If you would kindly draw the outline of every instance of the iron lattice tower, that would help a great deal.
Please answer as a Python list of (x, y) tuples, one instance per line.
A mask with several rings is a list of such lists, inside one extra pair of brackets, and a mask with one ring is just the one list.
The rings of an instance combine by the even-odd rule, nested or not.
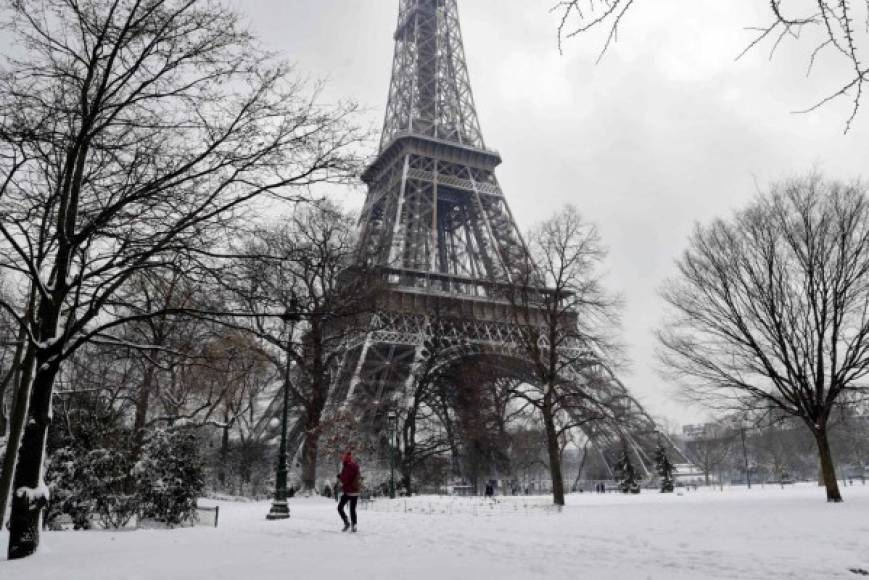
[(362, 216), (362, 250), (380, 266), (393, 270), (401, 286), (485, 297), (487, 282), (511, 282), (511, 264), (522, 264), (526, 253), (522, 241), (494, 173), (501, 160), (499, 155), (485, 147), (475, 107), (468, 75), (455, 0), (402, 0), (398, 23), (391, 85), (379, 155), (362, 177), (370, 188)]
[[(456, 0), (401, 0), (388, 102), (378, 155), (362, 176), (369, 189), (360, 220), (360, 255), (386, 277), (387, 286), (369, 331), (349, 342), (332, 392), (331, 405), (354, 405), (370, 425), (384, 425), (384, 409), (398, 405), (412, 379), (413, 366), (420, 363), (426, 340), (434, 333), (454, 340), (456, 357), (515, 356), (522, 351), (520, 330), (512, 323), (503, 289), (522, 274), (518, 269), (529, 262), (526, 248), (495, 174), (501, 156), (486, 146), (478, 120), (466, 64)], [(618, 425), (586, 424), (585, 433), (600, 449), (614, 446), (628, 434), (644, 467), (652, 465), (648, 441), (657, 427), (617, 379), (595, 382), (610, 400), (620, 399), (630, 424)]]

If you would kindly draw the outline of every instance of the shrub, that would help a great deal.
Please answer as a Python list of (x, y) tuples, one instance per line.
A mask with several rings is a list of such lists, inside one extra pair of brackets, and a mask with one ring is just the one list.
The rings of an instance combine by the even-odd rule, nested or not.
[(197, 499), (204, 487), (203, 469), (195, 436), (188, 431), (159, 430), (152, 435), (143, 448), (141, 458), (135, 467), (136, 492), (140, 502), (141, 516), (164, 523), (169, 526), (177, 526), (194, 518), (196, 513)]

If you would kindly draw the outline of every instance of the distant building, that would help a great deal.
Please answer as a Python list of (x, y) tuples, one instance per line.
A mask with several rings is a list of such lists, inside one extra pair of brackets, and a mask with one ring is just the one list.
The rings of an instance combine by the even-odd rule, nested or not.
[(709, 427), (709, 424), (694, 424), (682, 426), (682, 436), (687, 440), (695, 440), (705, 436)]

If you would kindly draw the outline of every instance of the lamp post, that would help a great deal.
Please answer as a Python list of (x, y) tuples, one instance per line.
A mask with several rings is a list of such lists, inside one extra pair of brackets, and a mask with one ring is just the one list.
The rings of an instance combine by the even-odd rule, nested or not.
[(390, 484), (389, 491), (391, 500), (395, 498), (395, 482), (394, 478), (395, 456), (395, 448), (394, 444), (397, 433), (397, 416), (394, 411), (390, 410), (387, 415), (387, 422), (389, 442), (390, 452)]
[(287, 454), (287, 431), (289, 400), (290, 370), (291, 366), (290, 352), (292, 348), (295, 325), (300, 319), (297, 299), (293, 297), (290, 303), (290, 307), (282, 317), (285, 330), (289, 327), (287, 335), (286, 352), (286, 358), (284, 370), (283, 399), (281, 426), (281, 435), (276, 470), (276, 488), (274, 498), (269, 512), (266, 516), (267, 520), (280, 520), (290, 518), (290, 513), (287, 499), (288, 495), (287, 484), (288, 475)]

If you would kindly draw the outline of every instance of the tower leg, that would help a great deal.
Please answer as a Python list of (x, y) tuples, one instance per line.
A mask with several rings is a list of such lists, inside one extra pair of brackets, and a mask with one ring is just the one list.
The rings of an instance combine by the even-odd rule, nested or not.
[(357, 364), (351, 377), (350, 384), (347, 394), (343, 403), (343, 405), (347, 405), (353, 398), (356, 389), (361, 379), (361, 374), (364, 363), (367, 357), (368, 351), (372, 343), (370, 336), (365, 339)]

